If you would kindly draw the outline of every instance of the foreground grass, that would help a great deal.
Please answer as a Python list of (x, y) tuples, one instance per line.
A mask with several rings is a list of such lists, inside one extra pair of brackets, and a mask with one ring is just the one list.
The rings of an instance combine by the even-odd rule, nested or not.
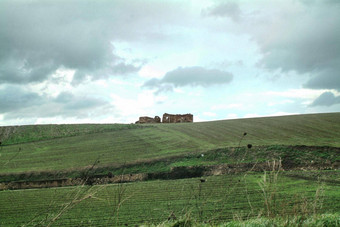
[(137, 126), (133, 125), (72, 125), (22, 126), (15, 129), (15, 133), (6, 134), (7, 127), (0, 127), (1, 142), (5, 145), (1, 147), (0, 173), (17, 173), (31, 171), (48, 171), (77, 170), (91, 165), (95, 160), (100, 159), (98, 166), (119, 166), (139, 162), (147, 162), (158, 159), (184, 155), (191, 153), (200, 154), (207, 151), (225, 147), (237, 147), (244, 132), (248, 133), (244, 143), (249, 143), (255, 146), (270, 145), (293, 145), (326, 146), (340, 147), (340, 112), (330, 114), (318, 114), (248, 119), (182, 124), (161, 124)]
[[(175, 222), (189, 215), (191, 219), (201, 223), (208, 222), (217, 224), (237, 219), (244, 220), (260, 216), (271, 217), (301, 216), (306, 217), (311, 215), (323, 213), (335, 213), (340, 211), (339, 184), (329, 184), (311, 180), (294, 179), (282, 176), (276, 181), (269, 177), (266, 182), (273, 182), (264, 186), (264, 174), (246, 174), (244, 175), (234, 175), (214, 176), (206, 178), (206, 182), (202, 183), (199, 178), (163, 181), (163, 180), (101, 186), (90, 186), (28, 190), (6, 191), (0, 192), (0, 225), (5, 226), (39, 225), (46, 226), (50, 224), (57, 226), (81, 226), (130, 225), (141, 224), (150, 225), (164, 222), (169, 219)], [(267, 195), (271, 195), (270, 201)]]
[(280, 218), (282, 217), (276, 218), (259, 218), (247, 220), (244, 221), (240, 220), (232, 221), (215, 225), (207, 224), (203, 223), (199, 223), (194, 220), (191, 220), (190, 217), (185, 217), (180, 220), (175, 222), (173, 221), (167, 222), (157, 225), (151, 225), (157, 227), (165, 227), (186, 226), (209, 227), (213, 226), (220, 227), (270, 227), (274, 226), (305, 227), (313, 226), (314, 227), (323, 227), (327, 226), (332, 227), (340, 226), (340, 216), (339, 212), (334, 214), (329, 214), (313, 215), (309, 217), (296, 216), (290, 217)]

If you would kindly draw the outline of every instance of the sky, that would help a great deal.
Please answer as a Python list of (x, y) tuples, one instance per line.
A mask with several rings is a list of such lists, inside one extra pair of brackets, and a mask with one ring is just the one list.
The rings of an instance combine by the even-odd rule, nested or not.
[(98, 0), (19, 0), (0, 0), (0, 126), (33, 124), (96, 123), (134, 123), (141, 116), (161, 116), (165, 113), (178, 114), (193, 113), (195, 122), (228, 119), (298, 114), (340, 112), (340, 0), (241, 0), (237, 1), (195, 0)]

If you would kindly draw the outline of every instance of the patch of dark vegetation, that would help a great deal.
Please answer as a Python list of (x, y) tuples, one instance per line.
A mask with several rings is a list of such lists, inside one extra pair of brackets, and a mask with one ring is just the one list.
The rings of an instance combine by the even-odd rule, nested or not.
[(177, 179), (192, 178), (199, 177), (203, 176), (205, 172), (210, 168), (206, 166), (191, 166), (187, 167), (183, 166), (178, 166), (180, 167), (174, 167), (168, 172), (162, 172), (148, 173), (147, 175), (147, 179), (151, 180), (160, 179), (165, 179), (163, 180), (170, 179)]
[(275, 154), (276, 158), (278, 155), (282, 160), (283, 168), (291, 168), (303, 166), (310, 167), (314, 167), (323, 166), (329, 169), (338, 169), (340, 166), (340, 148), (330, 147), (325, 146), (321, 147), (315, 146), (287, 146), (287, 148), (274, 146), (267, 148), (272, 151), (276, 151)]
[[(303, 215), (290, 215), (282, 217), (283, 216), (278, 216), (270, 218), (271, 217), (261, 217), (246, 219), (245, 220), (239, 219), (231, 220), (227, 222), (219, 223), (218, 227), (219, 226), (232, 227), (239, 227), (268, 226), (328, 226), (340, 226), (339, 213), (327, 213), (323, 214)], [(166, 222), (166, 226), (175, 227), (180, 227), (187, 226), (185, 227), (198, 226), (211, 226), (204, 222), (200, 222), (190, 217), (184, 217), (179, 220), (171, 219)], [(161, 224), (156, 226), (164, 226), (164, 223)]]
[(212, 150), (202, 153), (194, 153), (166, 158), (130, 163), (118, 166), (111, 165), (101, 166), (95, 165), (82, 169), (63, 171), (27, 172), (16, 174), (4, 174), (0, 175), (0, 183), (2, 188), (12, 188), (3, 186), (6, 185), (14, 184), (13, 188), (25, 188), (32, 184), (37, 185), (41, 184), (44, 188), (53, 185), (50, 187), (77, 185), (77, 182), (85, 182), (89, 185), (122, 182), (141, 180), (168, 179), (175, 179), (199, 177), (210, 175), (233, 174), (248, 171), (261, 171), (268, 170), (267, 162), (273, 160), (281, 160), (283, 170), (334, 170), (339, 169), (340, 165), (339, 159), (340, 155), (340, 148), (331, 147), (301, 146), (285, 146), (281, 145), (269, 146), (246, 146), (246, 147), (234, 148), (224, 148)]

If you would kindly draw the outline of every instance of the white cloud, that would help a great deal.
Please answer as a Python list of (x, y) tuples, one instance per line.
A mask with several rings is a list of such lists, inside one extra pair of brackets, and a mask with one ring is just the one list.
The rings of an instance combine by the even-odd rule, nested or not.
[(246, 108), (244, 106), (244, 104), (240, 103), (233, 103), (229, 104), (220, 104), (214, 105), (210, 108), (213, 110), (220, 110), (235, 109), (242, 109)]
[[(173, 90), (175, 93), (184, 94), (185, 94), (185, 91), (181, 88), (173, 88)], [(200, 96), (200, 92), (189, 92), (189, 94), (187, 95), (192, 96)]]
[(270, 102), (266, 105), (270, 106), (274, 106), (288, 104), (294, 103), (294, 101), (289, 99), (284, 99), (286, 100), (278, 101)]
[(284, 116), (293, 115), (297, 115), (300, 113), (294, 112), (295, 113), (283, 112), (276, 112), (274, 113), (266, 116)]
[(246, 114), (242, 117), (245, 118), (253, 118), (262, 117), (262, 116), (256, 113), (250, 113)]
[(62, 92), (67, 91), (74, 90), (73, 86), (71, 85), (75, 71), (74, 70), (62, 69), (58, 69), (51, 77), (50, 79), (34, 84), (29, 84), (25, 86), (29, 87), (32, 91), (35, 91), (41, 95), (45, 95), (49, 97), (55, 97)]
[(201, 122), (210, 121), (209, 118), (203, 117), (201, 115), (197, 114), (198, 115), (194, 115), (194, 122)]
[(111, 94), (110, 96), (112, 100), (111, 103), (117, 110), (122, 118), (122, 122), (133, 122), (138, 120), (139, 116), (153, 116), (159, 114), (155, 112), (155, 107), (158, 102), (162, 102), (166, 100), (166, 96), (157, 97), (150, 91), (143, 91), (138, 94), (136, 98), (132, 97), (133, 98), (125, 98), (120, 95), (115, 94)]
[(146, 65), (141, 68), (141, 69), (138, 73), (141, 77), (149, 79), (154, 78), (161, 78), (166, 72), (160, 69), (156, 66), (150, 65)]
[(282, 116), (292, 115), (296, 115), (300, 113), (294, 112), (295, 113), (285, 112), (274, 112), (276, 113), (268, 114), (262, 114), (252, 113), (244, 115), (244, 118), (252, 118), (267, 117)]
[(218, 115), (216, 113), (210, 112), (203, 112), (204, 117), (205, 116), (211, 117), (215, 117)]
[(229, 119), (237, 119), (238, 117), (238, 115), (234, 113), (231, 113), (227, 115), (226, 118)]
[(322, 90), (304, 89), (289, 89), (291, 90), (283, 91), (268, 91), (261, 93), (265, 96), (274, 96), (290, 98), (311, 99), (314, 99), (322, 94), (324, 92), (329, 90)]

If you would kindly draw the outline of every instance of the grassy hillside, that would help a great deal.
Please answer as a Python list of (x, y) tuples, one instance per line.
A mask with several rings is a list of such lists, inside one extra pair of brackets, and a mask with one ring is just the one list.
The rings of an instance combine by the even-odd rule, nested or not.
[[(17, 181), (24, 181), (16, 184), (40, 182), (52, 179), (80, 180), (80, 186), (21, 190), (0, 190), (0, 226), (67, 226), (115, 226), (166, 223), (168, 219), (171, 226), (178, 226), (181, 220), (191, 220), (195, 223), (216, 223), (260, 217), (265, 217), (270, 222), (276, 218), (283, 218), (284, 222), (299, 217), (298, 222), (305, 221), (320, 214), (330, 213), (334, 216), (332, 224), (339, 221), (339, 170), (325, 170), (339, 167), (340, 137), (340, 113), (231, 120), (182, 124), (129, 125), (123, 124), (44, 125), (30, 126), (0, 127), (0, 182)], [(91, 170), (92, 177), (102, 180), (96, 174), (113, 175), (117, 177), (139, 175), (147, 175), (149, 179), (141, 182), (93, 185), (86, 185), (84, 178), (78, 178), (85, 172), (89, 173), (90, 168), (96, 161), (96, 168)], [(283, 169), (293, 171), (283, 171), (277, 161), (267, 162), (265, 161), (281, 159)], [(168, 178), (172, 173), (175, 180), (158, 180)], [(299, 171), (287, 167), (304, 167)], [(252, 148), (247, 148), (247, 144), (252, 144)]]
[(141, 127), (140, 125), (128, 124), (66, 124), (62, 125), (36, 125), (14, 126), (10, 126), (0, 127), (0, 139), (3, 145), (17, 144), (22, 143), (37, 141), (66, 137), (83, 135), (97, 133), (109, 132), (122, 130), (127, 129), (135, 129)]
[(61, 170), (71, 170), (91, 166), (94, 161), (99, 159), (99, 166), (115, 166), (128, 163), (147, 161), (191, 153), (199, 153), (213, 149), (237, 146), (244, 132), (248, 133), (242, 142), (243, 146), (248, 143), (255, 145), (312, 145), (340, 147), (340, 113), (332, 113), (328, 114), (318, 114), (276, 117), (229, 120), (197, 123), (177, 124), (131, 125), (114, 124), (110, 125), (46, 125), (34, 126), (0, 127), (0, 131), (2, 146), (1, 145), (0, 173), (14, 173), (32, 171)]
[(206, 221), (211, 223), (236, 219), (242, 220), (260, 216), (272, 217), (290, 215), (303, 215), (307, 216), (317, 213), (332, 212), (339, 212), (340, 205), (338, 188), (340, 184), (321, 184), (316, 179), (312, 180), (294, 179), (282, 176), (273, 181), (273, 177), (267, 176), (267, 182), (262, 174), (232, 175), (206, 177), (206, 182), (201, 183), (199, 178), (161, 181), (134, 182), (136, 183), (113, 185), (55, 188), (32, 190), (0, 191), (0, 226), (7, 226), (46, 226), (52, 223), (56, 226), (131, 226), (163, 222), (169, 219), (179, 219), (187, 215), (192, 219), (201, 222)]

